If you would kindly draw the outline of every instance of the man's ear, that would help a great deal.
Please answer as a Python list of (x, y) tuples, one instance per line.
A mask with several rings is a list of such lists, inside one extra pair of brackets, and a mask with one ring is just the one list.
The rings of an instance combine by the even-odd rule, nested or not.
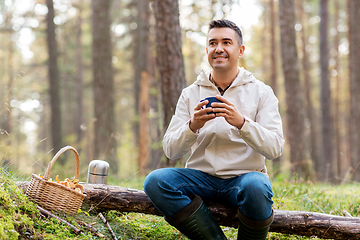
[(242, 58), (244, 54), (245, 48), (245, 47), (243, 44), (240, 48), (239, 53), (239, 58)]
[(205, 51), (206, 49), (206, 54), (208, 54), (208, 48), (206, 46)]

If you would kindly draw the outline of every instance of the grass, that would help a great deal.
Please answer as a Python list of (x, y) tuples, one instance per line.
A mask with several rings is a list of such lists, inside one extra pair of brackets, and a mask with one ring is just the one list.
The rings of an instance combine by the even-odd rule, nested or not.
[[(111, 239), (111, 235), (105, 225), (101, 221), (95, 211), (86, 212), (85, 208), (75, 217), (60, 216), (84, 231), (83, 235), (75, 235), (73, 231), (67, 226), (54, 219), (42, 217), (39, 213), (34, 204), (28, 201), (26, 197), (16, 185), (14, 177), (9, 173), (0, 168), (0, 239), (103, 239), (88, 232), (79, 223), (80, 221), (90, 224), (101, 232), (106, 238)], [(360, 184), (354, 184), (340, 185), (316, 184), (299, 180), (287, 181), (273, 181), (274, 201), (274, 208), (286, 210), (308, 211), (339, 215), (345, 210), (355, 217), (360, 217)], [(114, 211), (103, 213), (118, 238), (123, 240), (138, 239), (187, 239), (173, 227), (172, 227), (161, 217), (137, 213), (122, 213)], [(120, 185), (124, 187), (128, 187), (142, 189), (143, 178), (135, 177), (122, 182), (112, 182), (108, 184)], [(287, 235), (275, 233), (269, 233), (268, 239), (309, 239), (311, 238), (292, 235)], [(224, 232), (228, 239), (236, 239), (237, 230), (233, 228), (223, 227)]]

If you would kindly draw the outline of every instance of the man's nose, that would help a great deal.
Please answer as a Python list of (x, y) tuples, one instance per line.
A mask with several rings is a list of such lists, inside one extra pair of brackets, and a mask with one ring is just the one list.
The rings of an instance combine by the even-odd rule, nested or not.
[(218, 44), (215, 51), (219, 53), (219, 52), (223, 52), (224, 50), (222, 44)]

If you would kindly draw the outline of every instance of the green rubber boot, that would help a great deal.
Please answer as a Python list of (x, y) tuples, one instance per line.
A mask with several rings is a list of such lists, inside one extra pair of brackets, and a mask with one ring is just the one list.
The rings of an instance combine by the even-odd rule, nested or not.
[(270, 226), (273, 221), (274, 217), (274, 213), (272, 213), (270, 217), (268, 219), (261, 221), (255, 221), (250, 219), (245, 216), (239, 211), (238, 211), (240, 222), (239, 220), (238, 236), (237, 240), (265, 240), (267, 236)]
[(199, 240), (227, 240), (222, 230), (213, 216), (203, 202), (199, 196), (193, 195), (192, 202), (173, 216), (164, 218), (167, 222), (176, 228), (190, 239)]

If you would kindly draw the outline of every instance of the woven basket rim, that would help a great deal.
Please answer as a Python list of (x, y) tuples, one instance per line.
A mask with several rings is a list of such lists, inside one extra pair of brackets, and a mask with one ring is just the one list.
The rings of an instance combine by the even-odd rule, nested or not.
[(81, 193), (80, 193), (61, 184), (47, 180), (44, 179), (38, 176), (38, 175), (34, 173), (33, 172), (32, 177), (39, 181), (41, 181), (45, 183), (46, 184), (53, 185), (54, 187), (58, 187), (65, 190), (70, 192), (73, 193), (74, 193), (85, 198), (88, 195)]
[(65, 152), (69, 150), (71, 150), (75, 155), (76, 164), (75, 173), (75, 178), (78, 179), (79, 179), (80, 167), (80, 159), (79, 155), (77, 151), (74, 147), (70, 146), (65, 146), (58, 151), (49, 163), (46, 170), (44, 175), (44, 179), (48, 180), (50, 177), (50, 173), (53, 166), (58, 158)]

